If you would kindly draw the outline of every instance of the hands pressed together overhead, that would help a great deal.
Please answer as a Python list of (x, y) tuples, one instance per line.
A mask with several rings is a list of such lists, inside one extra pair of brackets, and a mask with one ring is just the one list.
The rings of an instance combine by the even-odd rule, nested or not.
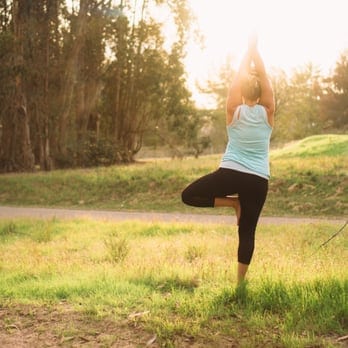
[(251, 53), (256, 51), (257, 49), (258, 41), (258, 37), (256, 33), (254, 31), (249, 37), (248, 45), (248, 49)]

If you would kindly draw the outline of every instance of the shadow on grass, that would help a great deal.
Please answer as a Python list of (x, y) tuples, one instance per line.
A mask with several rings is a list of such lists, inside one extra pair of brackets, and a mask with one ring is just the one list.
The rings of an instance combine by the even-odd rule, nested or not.
[(142, 278), (129, 281), (137, 285), (142, 285), (148, 288), (153, 291), (157, 291), (163, 293), (171, 292), (176, 291), (193, 292), (197, 288), (199, 284), (196, 279), (188, 278), (180, 278), (179, 276), (165, 277), (159, 278), (157, 279), (151, 276)]

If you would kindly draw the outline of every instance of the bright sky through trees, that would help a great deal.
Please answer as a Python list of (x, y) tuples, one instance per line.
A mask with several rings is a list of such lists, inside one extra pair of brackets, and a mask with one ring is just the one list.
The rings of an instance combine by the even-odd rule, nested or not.
[[(258, 33), (260, 50), (267, 68), (276, 67), (284, 70), (289, 73), (294, 68), (300, 67), (310, 62), (321, 69), (323, 73), (330, 73), (343, 50), (348, 50), (348, 0), (187, 0), (195, 16), (198, 28), (205, 39), (203, 50), (192, 38), (187, 47), (186, 70), (190, 88), (194, 93), (194, 97), (200, 106), (207, 101), (207, 96), (199, 95), (195, 86), (196, 82), (201, 83), (208, 79), (214, 79), (217, 75), (219, 69), (226, 61), (228, 56), (233, 58), (233, 67), (236, 69), (247, 46), (247, 42), (250, 32), (254, 31)], [(166, 37), (166, 44), (170, 47), (173, 41), (173, 16), (161, 7), (155, 8), (151, 9), (156, 18), (163, 23)], [(139, 7), (140, 14), (143, 1), (134, 0), (133, 4)], [(76, 7), (79, 0), (66, 0), (68, 4), (74, 3)], [(110, 15), (117, 15), (116, 11)]]
[[(203, 50), (196, 44), (191, 43), (188, 47), (187, 65), (188, 77), (191, 86), (193, 87), (196, 81), (203, 81), (208, 78), (213, 78), (220, 66), (225, 62), (228, 55), (234, 57), (236, 69), (247, 46), (247, 38), (252, 30), (256, 30), (259, 37), (259, 46), (267, 67), (278, 67), (288, 72), (311, 61), (325, 73), (330, 71), (334, 66), (339, 56), (348, 46), (348, 0), (202, 0), (189, 0), (190, 4), (197, 19), (199, 29), (205, 37), (205, 46)], [(195, 99), (199, 99), (198, 94)]]

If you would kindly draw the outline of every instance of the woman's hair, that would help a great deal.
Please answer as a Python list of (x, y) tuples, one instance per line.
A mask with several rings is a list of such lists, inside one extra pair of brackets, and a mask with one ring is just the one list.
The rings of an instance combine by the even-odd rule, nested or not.
[(254, 73), (251, 73), (242, 79), (241, 84), (241, 92), (243, 97), (248, 100), (255, 101), (259, 98), (261, 97), (261, 87), (260, 82), (258, 78)]

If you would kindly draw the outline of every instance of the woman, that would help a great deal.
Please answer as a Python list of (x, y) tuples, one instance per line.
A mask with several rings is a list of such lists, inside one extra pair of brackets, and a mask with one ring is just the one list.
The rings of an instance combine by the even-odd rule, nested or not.
[(274, 102), (273, 91), (265, 69), (263, 61), (257, 49), (257, 40), (254, 38), (249, 41), (249, 46), (238, 72), (229, 89), (227, 100), (226, 115), (226, 122), (228, 137), (228, 143), (218, 170), (199, 179), (188, 186), (182, 193), (182, 199), (185, 204), (198, 207), (232, 207), (236, 210), (239, 237), (237, 279), (239, 284), (244, 280), (253, 254), (256, 226), (267, 195), (268, 187), (268, 180), (270, 175), (269, 166), (269, 143), (274, 121)]

